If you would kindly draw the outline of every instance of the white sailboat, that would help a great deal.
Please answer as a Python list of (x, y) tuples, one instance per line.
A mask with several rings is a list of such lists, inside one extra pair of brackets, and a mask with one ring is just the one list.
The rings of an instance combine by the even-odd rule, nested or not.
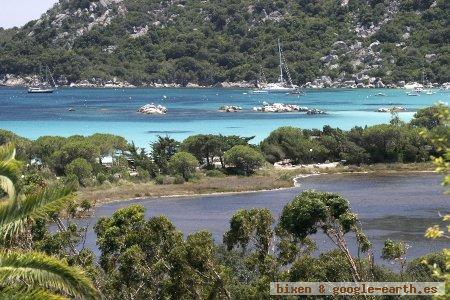
[[(263, 92), (270, 93), (289, 93), (298, 91), (298, 86), (293, 84), (290, 75), (289, 71), (283, 57), (282, 53), (281, 44), (279, 40), (278, 41), (279, 63), (280, 74), (278, 80), (278, 82), (274, 83), (265, 83), (258, 86), (259, 88), (256, 92), (265, 93)], [(285, 70), (287, 77), (287, 82), (283, 75), (283, 69)]]
[[(45, 75), (43, 78), (41, 75), (40, 81), (37, 85), (29, 87), (28, 89), (28, 93), (53, 93), (56, 87), (56, 85), (54, 80), (49, 70), (48, 65), (45, 70)], [(39, 73), (42, 74), (42, 72)]]

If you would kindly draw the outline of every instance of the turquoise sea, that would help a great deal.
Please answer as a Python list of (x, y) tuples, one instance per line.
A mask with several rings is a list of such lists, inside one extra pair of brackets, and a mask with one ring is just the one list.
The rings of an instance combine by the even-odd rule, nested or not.
[[(251, 90), (237, 89), (189, 89), (185, 88), (163, 89), (138, 88), (126, 89), (61, 88), (52, 94), (28, 94), (24, 88), (0, 88), (0, 128), (10, 130), (20, 135), (33, 139), (43, 135), (56, 135), (67, 136), (76, 134), (89, 135), (97, 132), (118, 134), (142, 147), (146, 147), (158, 135), (168, 135), (179, 140), (196, 133), (235, 134), (245, 136), (255, 136), (253, 142), (257, 143), (278, 127), (288, 125), (303, 128), (321, 128), (325, 125), (347, 129), (354, 127), (388, 122), (391, 114), (374, 112), (380, 107), (403, 106), (408, 110), (399, 114), (405, 122), (411, 119), (415, 111), (440, 101), (447, 102), (450, 97), (450, 91), (438, 91), (433, 95), (422, 94), (416, 97), (406, 95), (406, 91), (401, 89), (350, 89), (307, 90), (305, 96), (280, 94), (252, 94)], [(290, 103), (325, 110), (327, 115), (307, 115), (303, 113), (261, 113), (251, 111), (252, 107), (261, 105), (262, 101)], [(162, 104), (168, 108), (167, 115), (143, 115), (136, 112), (139, 107), (148, 103)], [(217, 111), (221, 105), (236, 105), (244, 108), (244, 112), (230, 113), (222, 113)], [(387, 96), (376, 96), (382, 92)], [(69, 108), (75, 109), (72, 113)]]

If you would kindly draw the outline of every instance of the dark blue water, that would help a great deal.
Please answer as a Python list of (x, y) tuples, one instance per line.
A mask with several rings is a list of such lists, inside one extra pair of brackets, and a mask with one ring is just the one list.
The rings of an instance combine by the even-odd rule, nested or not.
[[(356, 125), (369, 125), (387, 122), (390, 118), (389, 114), (375, 112), (376, 108), (390, 106), (405, 106), (409, 111), (399, 114), (402, 119), (409, 120), (417, 109), (431, 105), (439, 101), (448, 101), (450, 93), (439, 91), (433, 95), (422, 95), (418, 97), (409, 97), (404, 90), (370, 90), (366, 89), (344, 90), (308, 90), (306, 96), (279, 94), (253, 95), (250, 90), (214, 89), (87, 89), (72, 88), (60, 89), (52, 94), (28, 94), (25, 89), (7, 88), (0, 88), (0, 128), (7, 129), (29, 138), (36, 138), (43, 135), (57, 135), (90, 134), (98, 132), (119, 134), (141, 146), (146, 146), (158, 135), (169, 135), (180, 140), (190, 135), (199, 133), (234, 134), (249, 136), (255, 136), (254, 142), (258, 142), (278, 127), (289, 125), (304, 128), (321, 128), (326, 125), (349, 129)], [(290, 103), (325, 110), (329, 114), (311, 116), (301, 113), (259, 113), (251, 111), (252, 107), (261, 105), (262, 101)], [(143, 115), (136, 112), (139, 107), (148, 103), (163, 104), (170, 111), (165, 115)], [(217, 111), (221, 105), (241, 105), (245, 111), (236, 113), (222, 113)], [(381, 91), (387, 96), (374, 96)], [(74, 112), (69, 112), (67, 108), (75, 108)]]
[[(378, 176), (370, 175), (323, 175), (301, 179), (299, 187), (283, 190), (231, 195), (219, 195), (123, 201), (103, 205), (96, 209), (94, 214), (89, 220), (83, 220), (81, 224), (90, 224), (90, 228), (87, 238), (87, 245), (96, 250), (95, 242), (96, 238), (91, 228), (100, 217), (109, 216), (118, 209), (133, 204), (141, 204), (147, 209), (146, 217), (165, 215), (185, 234), (205, 229), (211, 232), (218, 243), (222, 242), (222, 235), (229, 227), (229, 218), (239, 209), (247, 209), (255, 207), (264, 207), (270, 209), (277, 219), (283, 207), (304, 189), (312, 189), (339, 193), (349, 200), (353, 211), (357, 213), (361, 220), (363, 229), (373, 244), (376, 258), (379, 262), (384, 240), (389, 239), (405, 241), (409, 245), (408, 258), (414, 258), (433, 251), (437, 251), (449, 245), (447, 241), (425, 239), (424, 232), (429, 226), (440, 222), (439, 213), (444, 213), (450, 211), (449, 198), (443, 195), (443, 190), (440, 184), (441, 176), (435, 174), (413, 173), (415, 174)], [(332, 246), (325, 236), (317, 235), (318, 252), (330, 249)], [(354, 238), (349, 235), (350, 244), (354, 245)]]

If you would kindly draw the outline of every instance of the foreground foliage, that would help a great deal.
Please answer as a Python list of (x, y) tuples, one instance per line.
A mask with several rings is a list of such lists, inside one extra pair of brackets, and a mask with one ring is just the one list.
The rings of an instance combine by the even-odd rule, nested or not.
[[(55, 212), (72, 198), (71, 189), (67, 188), (48, 188), (30, 195), (15, 194), (15, 189), (9, 188), (7, 184), (5, 191), (9, 193), (10, 199), (4, 200), (0, 203), (0, 239), (2, 246), (0, 246), (0, 294), (13, 299), (60, 299), (74, 296), (89, 299), (98, 299), (98, 293), (82, 270), (70, 266), (65, 262), (53, 257), (37, 252), (23, 251), (31, 249), (32, 242), (29, 230), (32, 223), (39, 218), (45, 218), (51, 213)], [(0, 149), (2, 159), (6, 158), (6, 161), (1, 160), (0, 165), (17, 164), (13, 161), (15, 152), (11, 146), (7, 146)], [(24, 250), (8, 249), (7, 245), (19, 239)], [(14, 183), (8, 177), (7, 183)]]

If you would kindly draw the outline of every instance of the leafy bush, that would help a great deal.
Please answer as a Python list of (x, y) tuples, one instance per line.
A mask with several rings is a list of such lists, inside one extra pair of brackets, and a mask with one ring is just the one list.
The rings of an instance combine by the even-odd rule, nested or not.
[(157, 175), (155, 178), (155, 183), (157, 184), (161, 184), (159, 185), (163, 184), (164, 180), (164, 176), (162, 175)]
[(181, 184), (185, 183), (185, 178), (184, 180), (183, 176), (179, 175), (175, 175), (174, 178), (173, 183), (176, 184)]
[(135, 178), (138, 180), (142, 181), (146, 181), (150, 179), (150, 175), (148, 171), (141, 167), (137, 167), (136, 170), (138, 174)]
[(327, 150), (315, 140), (303, 134), (300, 129), (292, 127), (280, 127), (274, 131), (265, 139), (261, 142), (260, 147), (266, 158), (272, 163), (286, 159), (291, 160), (293, 164), (304, 163), (310, 163), (314, 161), (324, 161), (325, 154)]
[(194, 175), (196, 167), (198, 166), (198, 162), (196, 158), (191, 154), (187, 152), (178, 152), (171, 157), (169, 161), (169, 167), (173, 174), (177, 174), (182, 176), (186, 182)]
[(99, 184), (103, 184), (108, 178), (107, 175), (106, 175), (103, 173), (98, 173), (96, 177), (97, 181)]
[(237, 145), (227, 151), (224, 155), (224, 159), (226, 164), (235, 167), (237, 172), (244, 175), (250, 175), (263, 165), (264, 161), (264, 156), (258, 151), (249, 146), (241, 145)]
[(73, 175), (75, 175), (78, 180), (79, 183), (83, 186), (85, 186), (87, 182), (92, 176), (92, 167), (90, 163), (86, 160), (83, 158), (75, 158), (71, 163), (67, 165), (65, 169), (66, 173), (68, 176)]

